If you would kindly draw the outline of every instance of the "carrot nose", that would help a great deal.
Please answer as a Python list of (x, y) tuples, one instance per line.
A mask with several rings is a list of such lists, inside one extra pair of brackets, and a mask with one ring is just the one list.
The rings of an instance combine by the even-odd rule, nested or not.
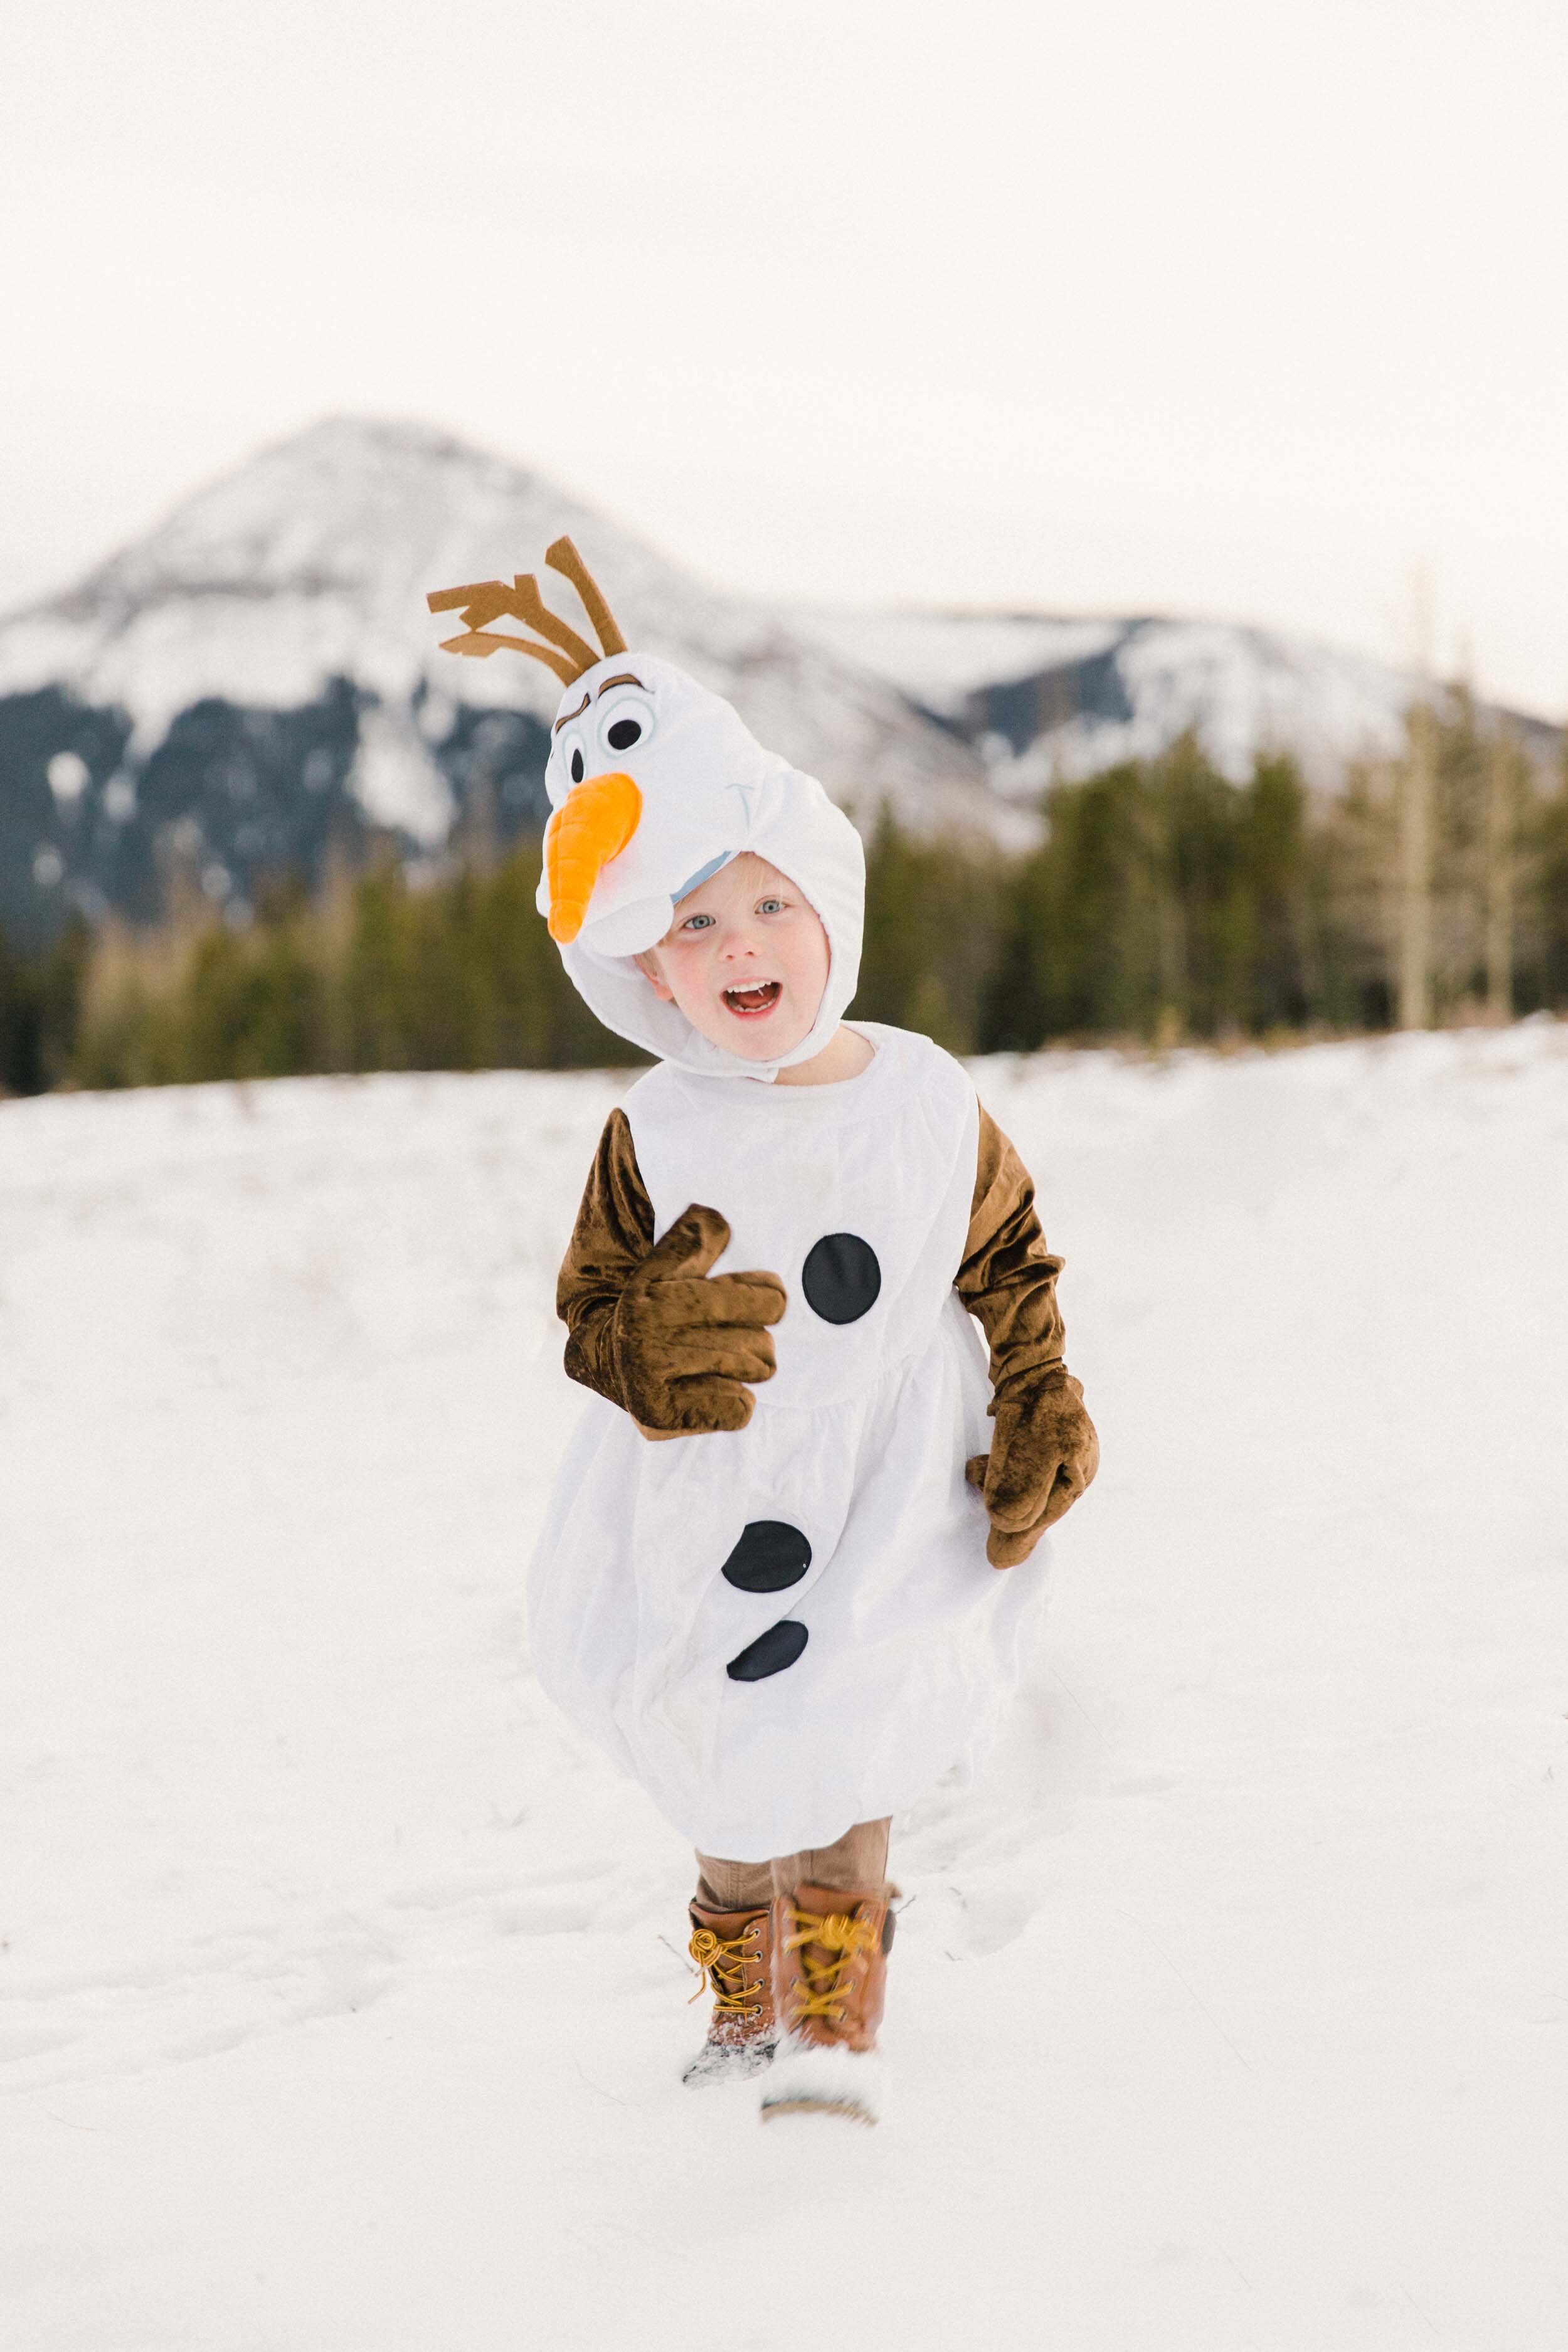
[(604, 866), (623, 850), (635, 834), (640, 818), (643, 797), (630, 775), (613, 772), (597, 775), (574, 787), (550, 822), (545, 845), (550, 906), (547, 928), (559, 944), (573, 941), (580, 931), (595, 883)]

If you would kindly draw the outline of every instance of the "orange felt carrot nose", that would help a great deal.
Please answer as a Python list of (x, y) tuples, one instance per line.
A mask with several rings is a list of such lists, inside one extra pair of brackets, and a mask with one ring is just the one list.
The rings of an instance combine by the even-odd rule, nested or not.
[(569, 943), (578, 936), (595, 884), (603, 866), (627, 846), (639, 823), (642, 803), (639, 788), (628, 774), (614, 772), (597, 775), (574, 787), (550, 822), (545, 845), (550, 903), (549, 933), (559, 943)]

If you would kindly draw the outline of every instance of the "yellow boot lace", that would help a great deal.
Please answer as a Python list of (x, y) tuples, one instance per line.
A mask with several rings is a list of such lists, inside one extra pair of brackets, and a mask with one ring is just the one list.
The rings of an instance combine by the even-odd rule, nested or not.
[(688, 1948), (700, 1971), (702, 1979), (690, 2000), (697, 2001), (707, 1989), (712, 1990), (716, 2016), (760, 2016), (761, 2007), (748, 2007), (755, 1989), (747, 1988), (744, 1972), (749, 1962), (761, 1962), (756, 1939), (763, 1921), (755, 1919), (733, 1939), (721, 1939), (714, 1930), (702, 1926), (694, 1930)]
[(805, 1990), (795, 1995), (790, 2023), (796, 2024), (807, 2018), (820, 2017), (831, 2024), (842, 2023), (845, 2012), (844, 1974), (858, 1955), (873, 1953), (879, 1943), (879, 1931), (873, 1920), (839, 1914), (818, 1916), (795, 1911), (795, 1932), (784, 1940), (784, 1953), (798, 1950)]

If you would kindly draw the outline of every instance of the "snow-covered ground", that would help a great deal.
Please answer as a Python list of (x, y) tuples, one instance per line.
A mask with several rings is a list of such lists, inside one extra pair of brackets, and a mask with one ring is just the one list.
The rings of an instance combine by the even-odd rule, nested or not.
[(896, 1836), (904, 1912), (886, 2040), (898, 2095), (883, 2128), (757, 2126), (752, 2089), (691, 2095), (676, 2078), (700, 2021), (679, 1957), (689, 1868), (678, 1839), (550, 1711), (529, 1679), (520, 1584), (551, 1462), (575, 1407), (559, 1370), (552, 1280), (591, 1145), (617, 1085), (595, 1076), (323, 1081), (0, 1106), (0, 1412), (5, 1622), (0, 1650), (0, 2340), (22, 2352), (771, 2351), (811, 2342), (1204, 2352), (1554, 2352), (1568, 2337), (1568, 1028), (1132, 1066), (1103, 1054), (979, 1066), (982, 1093), (1036, 1167), (1106, 1466), (1059, 1540), (1049, 1638), (987, 1785), (931, 1798)]

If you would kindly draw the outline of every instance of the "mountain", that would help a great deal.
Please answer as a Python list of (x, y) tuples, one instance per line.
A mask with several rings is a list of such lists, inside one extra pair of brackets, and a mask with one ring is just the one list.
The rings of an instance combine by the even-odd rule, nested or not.
[[(1124, 759), (1156, 755), (1188, 729), (1195, 730), (1218, 767), (1235, 782), (1244, 781), (1258, 751), (1289, 751), (1316, 789), (1337, 790), (1352, 760), (1393, 757), (1403, 746), (1405, 712), (1431, 688), (1415, 672), (1258, 627), (1164, 618), (1059, 618), (984, 614), (814, 614), (801, 621), (827, 650), (879, 676), (979, 751), (995, 792), (1016, 803), (1033, 803), (1052, 778), (1079, 778)], [(1561, 756), (1562, 731), (1527, 714), (1500, 710), (1544, 767)]]
[[(1372, 661), (1256, 628), (1164, 619), (784, 612), (709, 589), (533, 474), (416, 425), (344, 419), (323, 423), (240, 466), (65, 593), (0, 623), (0, 929), (26, 941), (48, 935), (70, 909), (154, 917), (175, 868), (197, 876), (211, 899), (240, 917), (264, 877), (288, 869), (317, 881), (330, 855), (353, 862), (383, 839), (414, 860), (439, 857), (458, 827), (503, 842), (543, 819), (542, 768), (559, 688), (546, 669), (515, 657), (462, 663), (440, 653), (426, 590), (533, 567), (561, 531), (576, 539), (633, 645), (668, 655), (732, 698), (757, 732), (867, 819), (885, 802), (918, 832), (979, 832), (1015, 848), (1038, 838), (1041, 788), (1131, 755), (1154, 753), (1192, 726), (1226, 772), (1240, 780), (1259, 748), (1289, 750), (1316, 785), (1331, 790), (1351, 757), (1394, 752), (1418, 679)], [(1543, 764), (1561, 746), (1556, 730), (1513, 715)]]
[(555, 535), (571, 532), (604, 586), (631, 645), (668, 655), (733, 699), (756, 732), (866, 816), (887, 800), (918, 830), (978, 830), (1016, 844), (1032, 837), (1037, 821), (995, 797), (977, 752), (883, 680), (768, 610), (710, 592), (536, 476), (423, 427), (350, 419), (323, 423), (241, 466), (62, 595), (0, 624), (0, 926), (24, 939), (46, 933), (69, 908), (155, 915), (174, 861), (196, 873), (212, 899), (241, 912), (262, 877), (288, 867), (317, 879), (331, 849), (353, 858), (380, 835), (415, 856), (437, 854), (464, 819), (504, 840), (543, 818), (543, 764), (559, 686), (544, 668), (517, 657), (462, 663), (440, 653), (426, 590), (533, 567)]

